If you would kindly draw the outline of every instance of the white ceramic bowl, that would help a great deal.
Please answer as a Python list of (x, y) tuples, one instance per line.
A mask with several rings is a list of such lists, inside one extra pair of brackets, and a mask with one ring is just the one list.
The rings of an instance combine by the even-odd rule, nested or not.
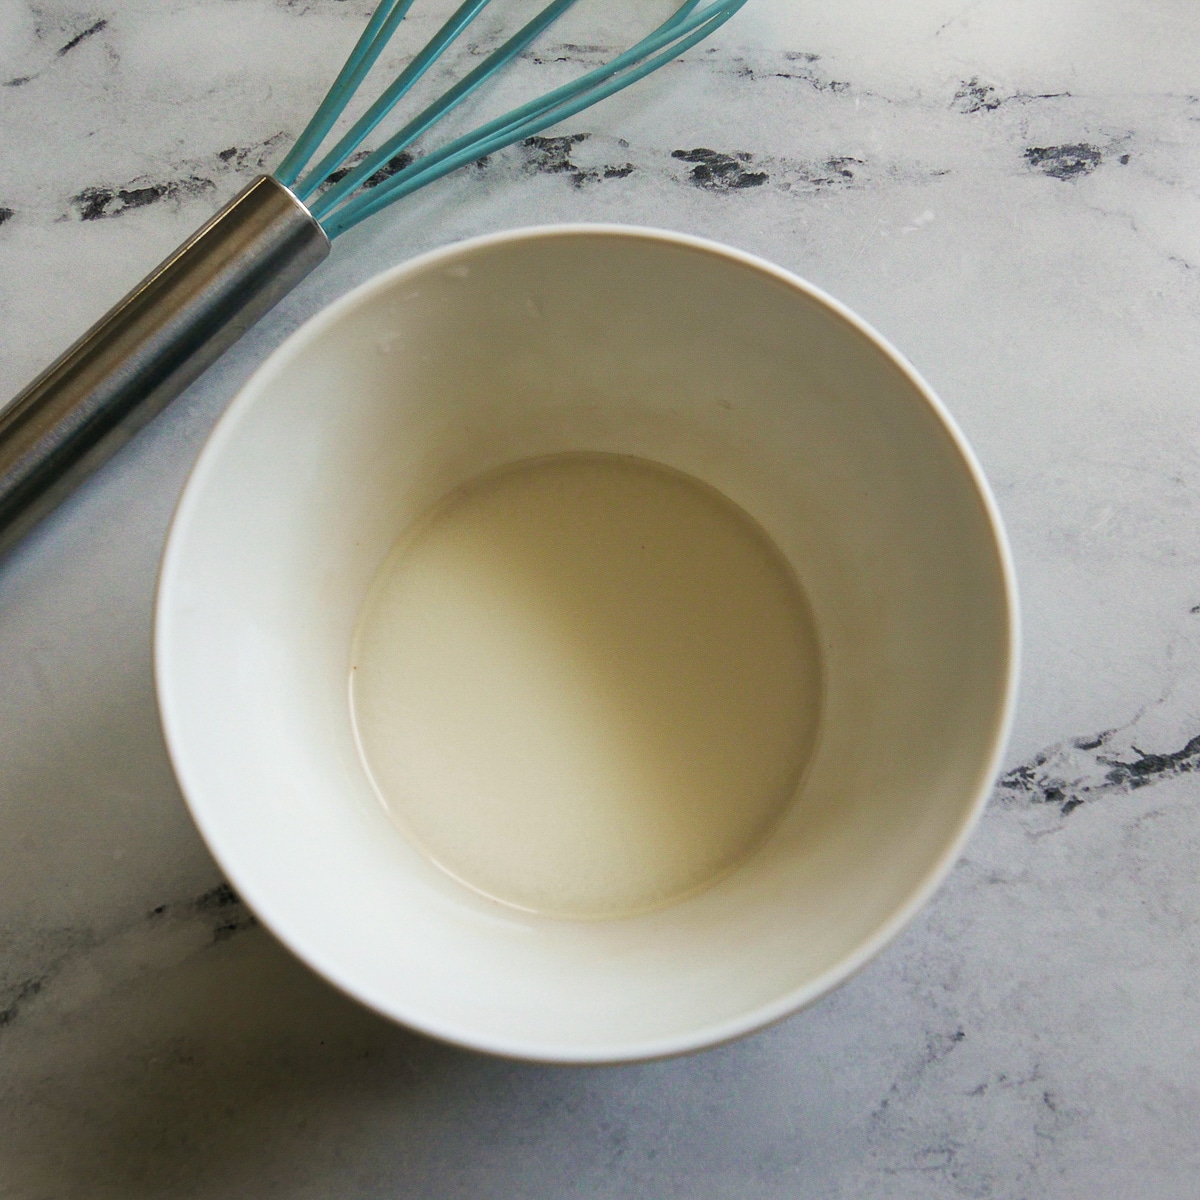
[[(753, 1030), (819, 997), (865, 962), (912, 917), (953, 863), (991, 787), (1012, 710), (1016, 669), (1016, 606), (1011, 563), (994, 504), (974, 458), (940, 402), (894, 349), (841, 305), (792, 275), (753, 257), (695, 238), (631, 228), (574, 226), (514, 231), (450, 246), (382, 274), (315, 317), (273, 354), (236, 398), (204, 449), (179, 505), (162, 568), (156, 622), (157, 685), (168, 748), (195, 820), (233, 885), (279, 939), (327, 979), (383, 1014), (441, 1038), (500, 1054), (564, 1062), (626, 1061), (692, 1050)], [(809, 595), (822, 647), (826, 689), (819, 742), (797, 801), (761, 851), (715, 886), (671, 907), (619, 921), (570, 922), (518, 912), (465, 889), (414, 849), (385, 815), (357, 755), (346, 691), (351, 639), (364, 593), (387, 550), (413, 519), (456, 485), (510, 461), (571, 450), (614, 451), (659, 461), (713, 484), (756, 518), (791, 562)]]

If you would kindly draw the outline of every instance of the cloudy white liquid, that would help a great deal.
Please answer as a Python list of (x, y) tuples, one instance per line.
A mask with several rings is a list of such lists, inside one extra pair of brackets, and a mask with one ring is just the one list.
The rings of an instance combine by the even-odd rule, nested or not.
[(359, 745), (376, 788), (395, 821), (424, 852), (462, 882), (505, 903), (562, 917), (613, 917), (658, 906), (723, 876), (761, 842), (793, 799), (816, 735), (822, 686), (819, 654), (808, 605), (788, 565), (755, 522), (719, 493), (687, 476), (629, 456), (573, 454), (520, 463), (458, 489), (397, 545), (378, 573), (361, 614), (353, 652), (351, 694)]

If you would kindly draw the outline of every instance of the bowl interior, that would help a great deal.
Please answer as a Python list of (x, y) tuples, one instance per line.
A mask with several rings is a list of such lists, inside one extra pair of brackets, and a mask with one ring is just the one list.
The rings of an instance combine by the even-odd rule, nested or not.
[[(604, 227), (570, 227), (489, 237), (435, 253), (377, 278), (311, 321), (262, 366), (218, 426), (182, 498), (163, 566), (157, 625), (157, 679), (168, 745), (192, 813), (232, 882), (278, 936), (325, 976), (384, 1013), (440, 1036), (485, 1049), (544, 1059), (593, 1062), (681, 1051), (739, 1033), (811, 999), (853, 970), (911, 914), (948, 867), (992, 779), (1012, 698), (1014, 611), (1006, 550), (985, 486), (953, 425), (913, 374), (876, 336), (823, 295), (768, 265), (694, 239)], [(716, 486), (758, 520), (793, 566), (812, 604), (823, 657), (825, 692), (818, 745), (796, 801), (764, 848), (715, 887), (666, 909), (616, 922), (562, 922), (499, 906), (456, 883), (405, 842), (374, 796), (356, 750), (346, 693), (351, 640), (366, 588), (397, 536), (452, 487), (508, 462), (580, 449), (641, 455)]]

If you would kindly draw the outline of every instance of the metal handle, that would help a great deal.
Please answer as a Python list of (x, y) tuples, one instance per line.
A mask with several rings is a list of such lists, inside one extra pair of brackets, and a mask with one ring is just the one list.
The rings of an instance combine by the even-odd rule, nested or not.
[(0, 555), (148, 422), (327, 256), (331, 243), (319, 224), (290, 190), (269, 175), (257, 178), (164, 262), (0, 412)]

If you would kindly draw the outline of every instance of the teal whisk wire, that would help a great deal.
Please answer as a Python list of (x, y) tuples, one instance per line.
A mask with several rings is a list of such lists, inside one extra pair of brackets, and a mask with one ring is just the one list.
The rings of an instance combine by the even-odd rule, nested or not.
[(291, 186), (306, 163), (328, 134), (412, 4), (415, 0), (381, 0), (334, 83), (302, 133), (275, 173), (275, 177), (286, 186)]
[(275, 175), (305, 200), (333, 181), (308, 207), (332, 239), (386, 206), (461, 167), (552, 126), (646, 76), (702, 40), (737, 12), (748, 0), (686, 0), (652, 32), (614, 59), (413, 161), (396, 163), (403, 151), (482, 84), (507, 65), (578, 0), (554, 0), (468, 74), (347, 172), (347, 160), (419, 79), (491, 1), (466, 0), (354, 125), (299, 183), (295, 182), (329, 133), (412, 4), (414, 0), (382, 0), (325, 99)]
[(374, 151), (353, 171), (320, 197), (311, 209), (316, 216), (333, 208), (376, 172), (391, 162), (393, 158), (516, 56), (560, 15), (575, 4), (578, 0), (555, 0), (437, 101), (432, 104)]
[[(584, 91), (601, 74), (607, 77), (633, 62), (640, 48), (648, 39), (600, 69), (521, 107), (459, 139), (439, 152), (436, 158), (422, 158), (420, 170), (429, 168), (476, 140), (488, 140), (488, 147), (463, 160), (473, 161), (511, 141), (535, 133), (537, 129), (528, 129), (506, 142), (491, 146), (490, 140), (502, 129), (519, 127), (539, 114), (552, 108), (563, 98)], [(320, 198), (310, 210), (319, 220), (329, 213), (361, 183), (391, 161), (396, 153), (437, 120), (448, 108), (441, 107), (447, 99), (459, 102), (452, 89), (442, 101), (437, 102), (371, 155), (356, 171)], [(701, 0), (685, 0), (684, 4), (649, 37), (661, 35), (680, 24)], [(511, 40), (526, 43), (535, 35), (532, 26), (550, 22), (544, 20), (557, 5), (553, 4)], [(331, 226), (340, 232), (358, 222), (339, 219), (331, 220)], [(514, 57), (519, 47), (510, 50), (507, 43), (492, 58), (504, 55), (504, 62)], [(487, 69), (488, 76), (502, 64), (491, 65), (490, 58), (479, 70)], [(384, 193), (393, 199), (399, 180)], [(463, 164), (456, 162), (455, 166), (431, 176), (429, 181)], [(383, 204), (374, 204), (371, 211), (377, 211)], [(417, 189), (409, 186), (404, 194)], [(555, 122), (549, 121), (538, 128), (542, 128)], [(469, 75), (462, 84), (472, 81)], [(412, 171), (404, 179), (412, 178)]]
[(558, 91), (573, 93), (565, 101), (548, 109), (540, 108), (529, 118), (514, 117), (518, 110), (422, 158), (374, 190), (358, 197), (321, 221), (327, 235), (333, 238), (395, 201), (471, 162), (548, 128), (611, 95), (655, 70), (708, 36), (720, 21), (714, 18), (715, 24), (707, 23), (679, 37), (665, 50), (618, 77), (601, 82), (580, 93), (570, 85)]
[(303, 200), (344, 162), (347, 158), (388, 114), (487, 5), (491, 0), (465, 0), (462, 4), (420, 52), (325, 157), (297, 186), (297, 195)]

